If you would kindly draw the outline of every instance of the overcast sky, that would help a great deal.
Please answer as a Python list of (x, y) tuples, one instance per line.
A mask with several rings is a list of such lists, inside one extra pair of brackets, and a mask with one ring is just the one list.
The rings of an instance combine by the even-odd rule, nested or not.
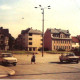
[[(44, 7), (49, 6), (50, 4), (51, 8), (52, 9), (45, 9), (44, 13), (45, 17), (44, 15), (45, 21), (45, 25), (44, 23), (45, 30), (48, 28), (53, 28), (62, 29), (69, 30), (72, 36), (80, 35), (80, 0), (0, 0), (0, 26), (3, 26), (4, 29), (9, 29), (9, 31), (12, 35), (12, 36), (16, 38), (18, 35), (19, 33), (20, 35), (21, 30), (24, 30), (28, 28), (28, 27), (32, 27), (33, 29), (37, 29), (42, 30), (42, 13), (41, 15), (42, 11), (41, 12), (40, 8), (33, 8), (40, 5), (42, 5)], [(22, 19), (23, 18), (25, 19)]]

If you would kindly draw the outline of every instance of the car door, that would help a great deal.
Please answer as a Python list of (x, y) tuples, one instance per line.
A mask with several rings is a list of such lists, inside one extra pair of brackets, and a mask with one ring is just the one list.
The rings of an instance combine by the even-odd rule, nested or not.
[(64, 54), (63, 59), (65, 62), (67, 58), (66, 55), (66, 54)]

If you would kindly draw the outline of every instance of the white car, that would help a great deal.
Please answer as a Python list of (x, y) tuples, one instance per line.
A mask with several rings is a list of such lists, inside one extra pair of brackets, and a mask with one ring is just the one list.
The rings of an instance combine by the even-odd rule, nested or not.
[(13, 58), (12, 53), (0, 53), (0, 63), (5, 64), (14, 64), (12, 65), (16, 66), (17, 60), (18, 59), (14, 57)]
[(79, 57), (77, 56), (73, 53), (65, 53), (61, 54), (60, 58), (59, 56), (60, 62), (65, 62), (63, 61), (70, 62), (74, 62), (79, 63)]

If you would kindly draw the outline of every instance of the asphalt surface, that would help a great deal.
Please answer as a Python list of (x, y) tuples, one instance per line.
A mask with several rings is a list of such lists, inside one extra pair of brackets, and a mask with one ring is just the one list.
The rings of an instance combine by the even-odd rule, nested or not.
[(80, 80), (80, 62), (79, 64), (73, 63), (63, 63), (63, 64), (59, 62), (59, 58), (60, 54), (44, 54), (43, 58), (41, 55), (42, 54), (36, 54), (36, 64), (31, 64), (31, 56), (33, 55), (27, 55), (23, 54), (25, 55), (14, 55), (18, 60), (17, 66), (13, 66), (11, 65), (7, 67), (15, 71), (16, 72), (15, 75), (3, 78), (1, 79), (46, 79), (51, 80), (49, 79), (58, 80)]
[(0, 78), (5, 78), (3, 77), (11, 76), (15, 74), (15, 71), (7, 67), (0, 65)]

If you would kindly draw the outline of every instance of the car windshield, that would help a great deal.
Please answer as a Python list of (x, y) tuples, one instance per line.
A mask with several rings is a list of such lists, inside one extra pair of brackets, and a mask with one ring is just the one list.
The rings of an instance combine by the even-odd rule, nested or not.
[(65, 56), (76, 56), (72, 53), (70, 53)]
[(13, 55), (11, 54), (3, 54), (2, 57), (11, 57)]

